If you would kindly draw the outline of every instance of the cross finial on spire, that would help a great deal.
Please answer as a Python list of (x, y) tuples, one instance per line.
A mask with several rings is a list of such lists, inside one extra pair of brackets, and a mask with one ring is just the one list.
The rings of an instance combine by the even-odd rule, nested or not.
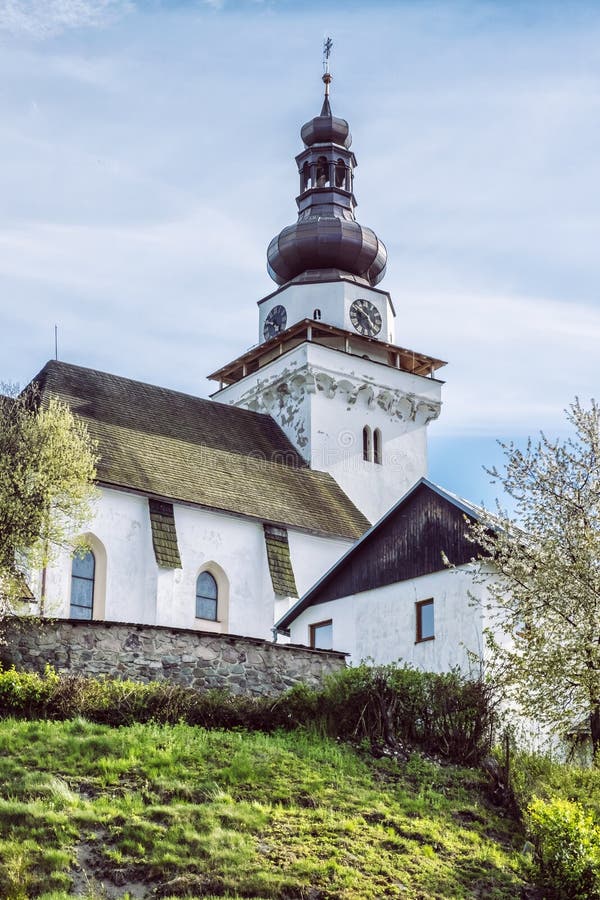
[(329, 59), (333, 46), (333, 41), (330, 36), (326, 36), (324, 40), (323, 47), (323, 61), (324, 71), (327, 75), (329, 72)]
[(329, 60), (333, 46), (333, 41), (330, 36), (326, 36), (323, 43), (323, 64), (324, 72), (322, 79), (325, 85), (325, 95), (321, 116), (331, 116), (331, 109), (329, 103), (329, 86), (332, 80), (332, 76), (329, 70)]

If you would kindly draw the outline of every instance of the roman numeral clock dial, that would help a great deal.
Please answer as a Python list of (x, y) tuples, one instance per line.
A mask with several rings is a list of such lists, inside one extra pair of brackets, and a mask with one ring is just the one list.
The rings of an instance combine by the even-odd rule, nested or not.
[(365, 299), (358, 299), (353, 302), (350, 308), (350, 317), (352, 324), (357, 332), (362, 335), (372, 337), (376, 336), (381, 331), (382, 325), (382, 320), (381, 315), (377, 308), (369, 301)]

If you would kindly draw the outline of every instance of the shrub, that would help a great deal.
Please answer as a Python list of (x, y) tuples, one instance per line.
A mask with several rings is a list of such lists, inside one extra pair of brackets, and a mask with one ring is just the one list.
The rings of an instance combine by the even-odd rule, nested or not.
[(0, 713), (22, 716), (26, 718), (45, 717), (60, 684), (60, 677), (48, 666), (43, 677), (33, 673), (18, 671), (14, 667), (5, 671), (0, 670)]
[(600, 822), (600, 765), (589, 767), (578, 764), (562, 762), (547, 753), (538, 752), (534, 753), (516, 750), (511, 759), (511, 784), (520, 808), (525, 809), (534, 798), (546, 800), (557, 798), (578, 802)]
[(361, 665), (338, 673), (327, 679), (323, 690), (315, 690), (301, 684), (275, 698), (231, 694), (223, 690), (202, 691), (165, 681), (147, 683), (70, 675), (60, 677), (49, 667), (43, 676), (12, 670), (0, 671), (0, 714), (61, 719), (82, 716), (94, 722), (116, 726), (152, 721), (171, 725), (180, 721), (209, 728), (242, 728), (267, 731), (309, 726), (344, 740), (366, 741), (374, 748), (398, 749), (415, 746), (455, 762), (474, 765), (489, 751), (493, 719), (485, 687), (479, 682), (470, 682), (457, 672), (441, 675), (420, 672), (409, 667)]
[(537, 799), (531, 802), (528, 808), (528, 823), (535, 849), (535, 861), (540, 876), (557, 900), (598, 900), (600, 896), (600, 829), (594, 822), (592, 815), (584, 811), (579, 804), (562, 799), (556, 798), (548, 801)]
[(476, 765), (489, 751), (493, 735), (494, 715), (487, 687), (480, 681), (470, 681), (456, 670), (445, 674), (426, 673), (406, 666), (361, 666), (344, 670), (328, 678), (322, 694), (322, 708), (328, 732), (344, 739), (366, 740), (375, 745), (395, 746), (408, 744), (458, 763)]

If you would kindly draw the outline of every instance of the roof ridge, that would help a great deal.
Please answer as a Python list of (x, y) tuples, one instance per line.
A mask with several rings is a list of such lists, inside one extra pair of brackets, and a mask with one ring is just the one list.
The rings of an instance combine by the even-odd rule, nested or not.
[(203, 397), (173, 388), (139, 380), (98, 369), (71, 363), (61, 360), (50, 359), (37, 374), (31, 379), (30, 383), (41, 383), (44, 387), (42, 376), (46, 377), (52, 369), (66, 369), (75, 370), (113, 379), (139, 386), (166, 392), (213, 406), (217, 404), (221, 407), (239, 410), (243, 414), (253, 417), (269, 418), (279, 427), (278, 423), (268, 414), (239, 407), (206, 397)]

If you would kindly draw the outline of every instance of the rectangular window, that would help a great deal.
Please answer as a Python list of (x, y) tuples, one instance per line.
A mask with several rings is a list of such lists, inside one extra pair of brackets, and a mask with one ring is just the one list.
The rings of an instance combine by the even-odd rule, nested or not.
[(310, 639), (310, 647), (314, 649), (320, 649), (329, 650), (333, 649), (332, 632), (332, 620), (329, 620), (309, 625)]
[(416, 603), (416, 642), (421, 642), (434, 639), (435, 635), (434, 630), (434, 599), (429, 599)]

